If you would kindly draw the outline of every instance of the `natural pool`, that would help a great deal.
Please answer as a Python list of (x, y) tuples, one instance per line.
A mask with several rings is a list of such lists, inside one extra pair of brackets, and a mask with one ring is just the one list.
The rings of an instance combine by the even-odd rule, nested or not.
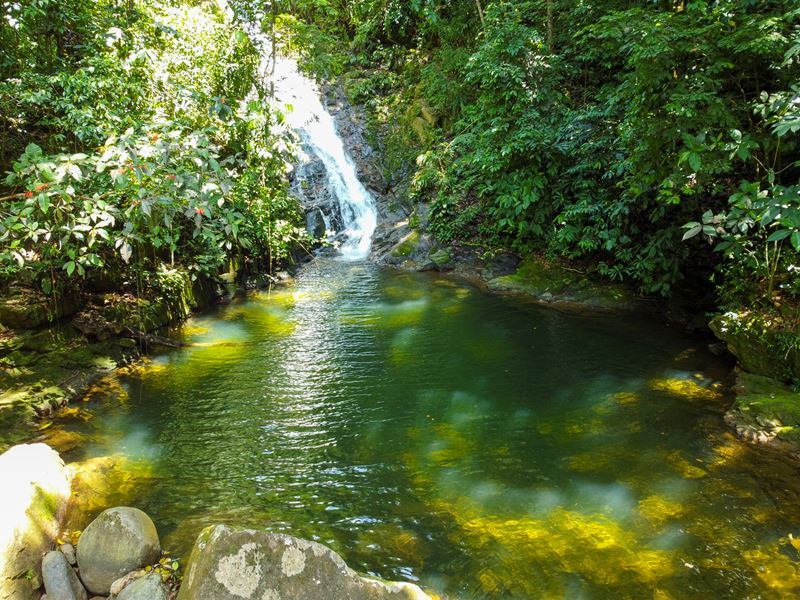
[(691, 339), (652, 319), (566, 313), (484, 293), (455, 279), (381, 269), (371, 264), (319, 259), (303, 269), (296, 286), (257, 295), (193, 320), (178, 332), (191, 346), (166, 353), (100, 383), (84, 403), (68, 410), (44, 435), (81, 469), (80, 509), (72, 514), (73, 528), (111, 504), (133, 504), (147, 511), (157, 523), (165, 547), (185, 557), (197, 533), (208, 524), (220, 522), (289, 533), (331, 545), (354, 569), (388, 578), (414, 581), (448, 598), (670, 598), (777, 597), (799, 592), (798, 551), (788, 536), (800, 532), (800, 483), (794, 463), (736, 441), (721, 421), (730, 400), (720, 383), (730, 368), (707, 353), (704, 340)]

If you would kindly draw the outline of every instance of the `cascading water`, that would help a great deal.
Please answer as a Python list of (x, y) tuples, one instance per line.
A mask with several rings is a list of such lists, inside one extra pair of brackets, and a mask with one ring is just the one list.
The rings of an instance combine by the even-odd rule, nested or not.
[(287, 112), (287, 121), (300, 137), (305, 156), (301, 156), (301, 165), (296, 176), (300, 184), (296, 189), (302, 196), (309, 196), (307, 188), (314, 188), (308, 183), (307, 173), (313, 169), (302, 168), (317, 159), (324, 165), (324, 186), (332, 201), (332, 209), (338, 211), (338, 215), (325, 214), (326, 229), (330, 229), (331, 223), (339, 224), (342, 230), (335, 232), (336, 237), (342, 236), (344, 240), (340, 248), (341, 255), (346, 259), (355, 260), (366, 257), (370, 251), (372, 236), (376, 228), (377, 218), (374, 199), (357, 177), (355, 166), (345, 150), (342, 139), (337, 132), (333, 118), (323, 105), (317, 85), (298, 71), (297, 64), (291, 59), (280, 59), (275, 67), (275, 94), (278, 101), (291, 107)]

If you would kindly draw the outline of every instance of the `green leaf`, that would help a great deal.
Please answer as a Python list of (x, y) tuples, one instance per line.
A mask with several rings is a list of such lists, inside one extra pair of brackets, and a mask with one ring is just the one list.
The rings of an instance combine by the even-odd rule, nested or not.
[(772, 233), (767, 239), (768, 242), (777, 242), (782, 240), (788, 237), (792, 234), (792, 230), (782, 229), (783, 230), (778, 230)]
[(698, 153), (694, 152), (690, 152), (687, 159), (689, 164), (693, 171), (697, 172), (701, 169), (702, 165), (702, 158)]
[(702, 225), (696, 225), (687, 231), (683, 236), (682, 241), (685, 241), (694, 237), (698, 235), (703, 229)]

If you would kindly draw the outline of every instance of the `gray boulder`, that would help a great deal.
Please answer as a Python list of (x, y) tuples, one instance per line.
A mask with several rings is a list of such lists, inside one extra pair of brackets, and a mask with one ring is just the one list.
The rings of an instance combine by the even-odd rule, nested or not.
[(168, 600), (168, 591), (162, 580), (161, 576), (156, 573), (151, 573), (143, 577), (137, 579), (128, 585), (116, 596), (115, 600)]
[(178, 600), (328, 600), (334, 598), (353, 600), (431, 600), (418, 586), (407, 583), (389, 583), (360, 576), (348, 567), (339, 555), (323, 545), (281, 534), (272, 534), (260, 531), (235, 529), (222, 525), (207, 527), (199, 536), (190, 555)]
[(58, 551), (50, 551), (44, 557), (42, 563), (42, 577), (48, 600), (87, 600), (87, 593), (63, 553)]
[(157, 532), (152, 520), (139, 509), (127, 507), (117, 507), (103, 511), (84, 531), (79, 540), (77, 548), (77, 559), (81, 578), (87, 589), (94, 594), (107, 595), (113, 582), (127, 573), (137, 570), (158, 560), (161, 550)]

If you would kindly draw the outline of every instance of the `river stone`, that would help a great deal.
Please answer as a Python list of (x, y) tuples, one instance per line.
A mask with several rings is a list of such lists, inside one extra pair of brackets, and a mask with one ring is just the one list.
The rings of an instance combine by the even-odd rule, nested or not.
[(26, 600), (39, 597), (37, 584), (39, 563), (43, 554), (53, 547), (70, 495), (70, 479), (68, 470), (57, 453), (45, 444), (16, 445), (0, 456), (0, 562), (0, 600)]
[(115, 600), (168, 600), (168, 591), (162, 580), (161, 576), (156, 573), (151, 573), (136, 580), (125, 587), (115, 598)]
[(351, 600), (431, 600), (418, 586), (407, 583), (389, 583), (360, 576), (348, 567), (339, 555), (323, 545), (281, 534), (231, 528), (224, 525), (207, 527), (199, 536), (189, 558), (178, 600), (278, 600), (283, 599), (326, 600), (341, 598)]
[(66, 543), (59, 546), (59, 550), (63, 553), (69, 564), (73, 566), (77, 564), (77, 559), (74, 546), (70, 543)]
[(48, 600), (87, 600), (87, 593), (63, 553), (59, 551), (50, 551), (44, 557), (42, 563), (42, 577)]
[(127, 507), (118, 507), (104, 510), (85, 530), (79, 540), (77, 548), (77, 557), (81, 580), (92, 594), (107, 595), (113, 582), (124, 575), (157, 561), (161, 553), (157, 531), (151, 519), (139, 509)]

